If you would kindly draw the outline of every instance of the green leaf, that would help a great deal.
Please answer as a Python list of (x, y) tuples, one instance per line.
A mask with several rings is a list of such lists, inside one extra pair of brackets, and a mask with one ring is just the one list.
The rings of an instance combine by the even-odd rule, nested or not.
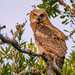
[(27, 43), (25, 42), (24, 42), (19, 45), (21, 46), (25, 44)]
[(56, 17), (54, 14), (50, 15), (54, 18)]
[(37, 47), (34, 46), (33, 49), (34, 47), (34, 53), (37, 53)]
[(75, 30), (73, 30), (70, 34), (69, 36), (71, 37), (75, 32)]
[(39, 8), (44, 8), (46, 7), (42, 4), (36, 6)]
[(26, 42), (24, 45), (24, 50), (26, 47)]
[(39, 64), (42, 65), (41, 60), (41, 58), (39, 58)]
[(45, 61), (43, 60), (42, 64), (43, 62), (43, 66), (45, 66)]
[(66, 32), (68, 32), (68, 30), (63, 30)]
[(0, 54), (0, 57), (2, 57), (2, 54)]
[(32, 37), (30, 40), (30, 43), (32, 43)]
[(70, 0), (71, 3), (73, 3), (73, 0)]
[(75, 70), (73, 64), (71, 64), (71, 69), (72, 67), (73, 74), (75, 74)]
[(59, 17), (62, 18), (62, 19), (66, 17), (64, 15)]
[(66, 20), (61, 23), (64, 24), (67, 22), (67, 18)]
[(73, 42), (75, 43), (74, 39)]
[(6, 50), (6, 55), (9, 51), (11, 46), (9, 44), (9, 46)]
[(71, 4), (73, 5), (71, 6), (75, 8), (75, 4)]
[(1, 45), (1, 49), (5, 54), (6, 52), (2, 46)]
[(73, 49), (75, 46), (72, 46)]
[(19, 33), (18, 39), (20, 42), (23, 32), (25, 31), (23, 30)]
[(56, 11), (59, 15), (61, 12), (61, 11), (57, 9)]
[(74, 24), (74, 22), (75, 21), (71, 20), (71, 23)]
[(65, 7), (64, 9), (66, 13), (68, 11)]
[(66, 22), (65, 25), (66, 25), (70, 22)]
[(2, 70), (0, 70), (0, 75), (2, 72)]
[(0, 54), (5, 55), (1, 50), (0, 53)]

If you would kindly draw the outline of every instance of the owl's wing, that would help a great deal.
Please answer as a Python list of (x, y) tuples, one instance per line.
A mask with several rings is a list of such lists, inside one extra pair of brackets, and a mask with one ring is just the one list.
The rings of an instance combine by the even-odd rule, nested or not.
[[(53, 30), (46, 26), (45, 25), (41, 25), (41, 24), (37, 25), (37, 27), (36, 27), (36, 31), (34, 32), (34, 35), (35, 35), (35, 40), (36, 40), (36, 42), (38, 42), (39, 46), (41, 46), (44, 50), (57, 56), (59, 56), (59, 57), (64, 57), (66, 53), (66, 50), (67, 50), (66, 44), (65, 41), (60, 38), (61, 38), (56, 35), (54, 32), (54, 31), (52, 31)], [(59, 30), (58, 30), (59, 31)], [(59, 33), (59, 32), (58, 33)]]
[[(66, 36), (60, 31), (56, 28), (52, 27), (47, 27), (46, 25), (42, 24), (38, 24), (36, 27), (35, 32), (34, 30), (35, 41), (40, 53), (44, 52), (49, 58), (49, 56), (53, 57), (53, 59), (58, 67), (61, 69), (62, 69), (65, 56), (65, 55), (67, 52), (67, 47), (65, 41)], [(59, 36), (62, 35), (63, 35), (63, 37)], [(65, 37), (64, 39), (62, 38)]]
[(51, 29), (54, 34), (63, 40), (67, 40), (68, 38), (65, 34), (58, 29), (52, 25), (46, 25), (47, 27)]

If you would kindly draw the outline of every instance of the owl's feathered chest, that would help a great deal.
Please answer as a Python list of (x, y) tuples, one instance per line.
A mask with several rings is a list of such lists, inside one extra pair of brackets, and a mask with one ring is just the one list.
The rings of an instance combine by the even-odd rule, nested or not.
[(45, 38), (49, 38), (53, 37), (58, 38), (53, 32), (53, 31), (44, 24), (40, 23), (41, 24), (38, 24), (35, 26), (34, 35), (36, 34), (40, 36)]
[(32, 23), (30, 24), (33, 31), (35, 31), (37, 24), (36, 23)]
[[(42, 27), (43, 26), (43, 28), (46, 26), (43, 26), (43, 25), (48, 25), (52, 23), (49, 21), (49, 19), (47, 19), (41, 23), (40, 22), (37, 23), (37, 22), (35, 22), (33, 23), (31, 22), (30, 26), (31, 25), (33, 31), (35, 31), (38, 26), (40, 28), (40, 26)], [(42, 25), (42, 26), (41, 25)]]

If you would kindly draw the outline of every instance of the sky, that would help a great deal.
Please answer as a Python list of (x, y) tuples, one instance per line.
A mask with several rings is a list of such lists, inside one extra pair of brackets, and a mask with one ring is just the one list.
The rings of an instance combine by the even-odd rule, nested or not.
[[(29, 16), (25, 15), (28, 13), (34, 8), (30, 6), (35, 4), (36, 5), (43, 3), (42, 2), (41, 0), (0, 0), (0, 24), (2, 25), (6, 25), (6, 28), (1, 31), (1, 32), (4, 36), (7, 32), (9, 38), (10, 37), (11, 39), (12, 35), (10, 33), (10, 31), (12, 28), (15, 32), (15, 27), (17, 23), (21, 24), (25, 22), (25, 17), (27, 20), (27, 24), (25, 26), (25, 31), (22, 38), (23, 39), (29, 43), (30, 42), (30, 38), (32, 38), (34, 43), (35, 43), (34, 38), (34, 36), (32, 30), (30, 26)], [(54, 19), (55, 18), (51, 18), (50, 20), (52, 24), (56, 27), (61, 30), (61, 31), (67, 35), (69, 34), (63, 31), (65, 30), (63, 29), (70, 29), (70, 28), (69, 24), (68, 27), (66, 24), (66, 26), (61, 24), (62, 21), (64, 21), (60, 19), (59, 16), (58, 17)], [(66, 42), (68, 49), (66, 57), (67, 56), (68, 56), (71, 51), (71, 46), (73, 46), (74, 45), (71, 39), (67, 40)], [(69, 1), (70, 0), (67, 0), (67, 4), (70, 4)], [(62, 7), (60, 6), (61, 11), (62, 9)]]

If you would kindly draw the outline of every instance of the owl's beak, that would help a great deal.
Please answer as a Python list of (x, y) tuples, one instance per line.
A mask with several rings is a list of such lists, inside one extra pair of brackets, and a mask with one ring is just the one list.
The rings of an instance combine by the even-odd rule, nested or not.
[(42, 20), (41, 19), (38, 15), (37, 20), (38, 21)]

